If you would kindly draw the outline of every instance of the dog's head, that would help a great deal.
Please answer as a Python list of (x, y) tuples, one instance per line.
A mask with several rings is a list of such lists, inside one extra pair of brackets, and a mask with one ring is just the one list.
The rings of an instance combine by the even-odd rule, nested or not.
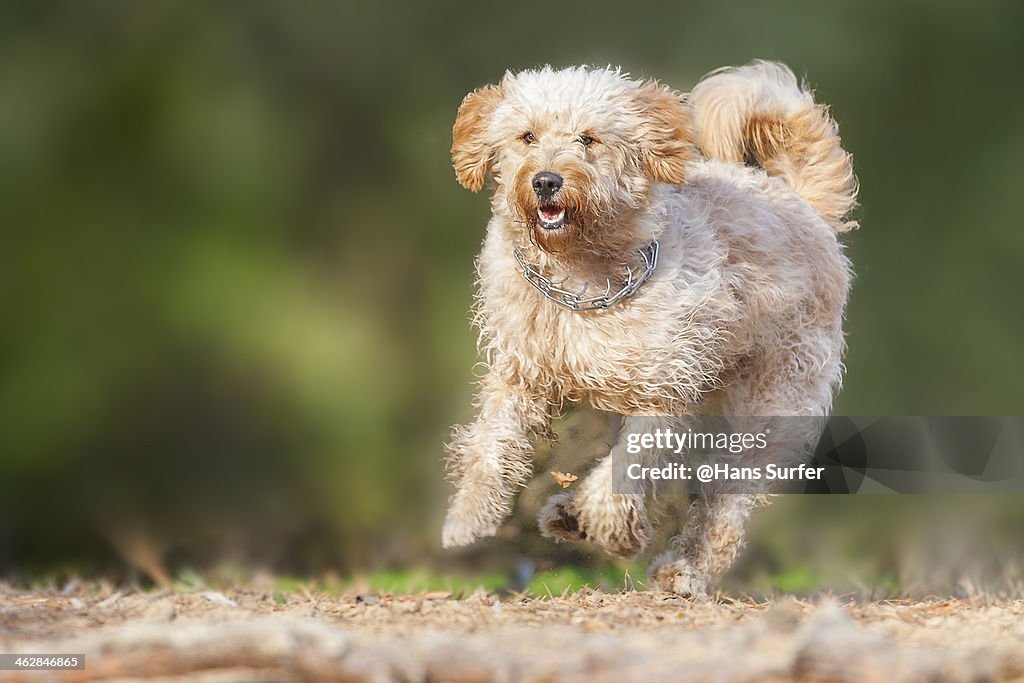
[(684, 181), (688, 162), (696, 157), (688, 107), (680, 95), (654, 81), (632, 81), (616, 70), (579, 68), (558, 70), (546, 69), (506, 74), (500, 84), (471, 92), (461, 104), (453, 130), (452, 160), (458, 181), (473, 192), (481, 189), (490, 175), (495, 181), (495, 209), (508, 211), (514, 224), (521, 225), (533, 242), (551, 254), (596, 245), (611, 237), (608, 231), (628, 229), (628, 216), (644, 208), (653, 181), (676, 184)]

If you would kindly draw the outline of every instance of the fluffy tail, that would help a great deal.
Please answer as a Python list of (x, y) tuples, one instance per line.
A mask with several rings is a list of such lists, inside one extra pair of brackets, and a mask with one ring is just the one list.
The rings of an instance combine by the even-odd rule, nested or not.
[(705, 76), (689, 95), (700, 147), (708, 157), (760, 166), (769, 174), (781, 178), (800, 195), (838, 232), (854, 229), (858, 223), (847, 218), (855, 203), (858, 187), (850, 155), (842, 148), (836, 122), (831, 118), (825, 105), (815, 103), (811, 92), (799, 84), (790, 68), (778, 63), (757, 61), (745, 66), (720, 69)]

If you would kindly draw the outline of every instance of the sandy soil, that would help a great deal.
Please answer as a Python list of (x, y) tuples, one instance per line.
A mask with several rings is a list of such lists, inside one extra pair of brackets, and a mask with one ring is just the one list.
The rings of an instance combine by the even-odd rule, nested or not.
[(56, 673), (0, 672), (0, 681), (451, 681), (463, 683), (490, 681), (805, 681), (961, 681), (1024, 680), (1024, 601), (932, 601), (860, 603), (825, 597), (757, 602), (725, 599), (697, 604), (662, 594), (635, 592), (612, 594), (586, 591), (564, 598), (539, 599), (478, 594), (459, 599), (443, 592), (398, 596), (362, 593), (336, 596), (309, 592), (285, 595), (249, 586), (225, 591), (141, 592), (94, 585), (75, 585), (59, 592), (22, 591), (0, 586), (0, 652), (85, 653), (86, 670)]

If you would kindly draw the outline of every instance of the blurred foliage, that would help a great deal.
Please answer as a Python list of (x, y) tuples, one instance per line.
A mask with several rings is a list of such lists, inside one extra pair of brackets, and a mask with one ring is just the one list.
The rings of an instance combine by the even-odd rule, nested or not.
[[(612, 63), (685, 90), (709, 69), (761, 57), (786, 61), (832, 105), (862, 181), (861, 229), (846, 240), (859, 275), (848, 313), (848, 380), (835, 410), (851, 414), (1018, 414), (1022, 407), (1021, 220), (1024, 98), (1015, 73), (1024, 60), (1024, 4), (1004, 2), (713, 3), (454, 3), (116, 2), (100, 1), (0, 4), (0, 510), (0, 573), (70, 562), (104, 571), (116, 554), (153, 553), (171, 565), (236, 560), (298, 572), (386, 567), (437, 557), (438, 510), (444, 494), (439, 455), (450, 424), (469, 417), (475, 353), (468, 322), (473, 260), (487, 215), (487, 201), (460, 190), (447, 163), (451, 121), (463, 94), (514, 69), (544, 64)], [(866, 577), (897, 573), (903, 540), (927, 527), (949, 546), (930, 509), (988, 528), (993, 545), (1017, 536), (1022, 505), (1014, 500), (820, 499), (789, 499), (767, 513), (739, 577), (770, 570), (807, 584), (799, 572), (862, 557), (889, 565), (862, 568)], [(480, 553), (522, 552), (559, 559), (554, 547), (528, 535), (485, 544)], [(511, 528), (533, 529), (522, 514)]]

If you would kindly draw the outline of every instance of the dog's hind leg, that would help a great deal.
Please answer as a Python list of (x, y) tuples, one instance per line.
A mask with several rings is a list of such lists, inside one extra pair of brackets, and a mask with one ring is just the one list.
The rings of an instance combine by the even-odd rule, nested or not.
[(646, 467), (656, 466), (663, 452), (662, 448), (648, 448), (639, 443), (631, 443), (630, 435), (654, 434), (657, 429), (666, 427), (673, 421), (665, 418), (647, 417), (626, 417), (611, 453), (602, 460), (582, 483), (575, 495), (561, 493), (551, 497), (542, 509), (538, 520), (542, 535), (559, 540), (587, 540), (602, 546), (608, 553), (620, 557), (631, 558), (644, 550), (651, 535), (644, 499), (648, 477), (630, 478), (626, 463), (636, 463)]
[(613, 483), (614, 479), (612, 456), (606, 456), (588, 476), (576, 495), (561, 493), (549, 498), (540, 513), (538, 521), (542, 535), (559, 540), (588, 540), (602, 546), (609, 553), (617, 557), (630, 558), (642, 552), (649, 540), (651, 529), (647, 517), (642, 488), (623, 487)]

